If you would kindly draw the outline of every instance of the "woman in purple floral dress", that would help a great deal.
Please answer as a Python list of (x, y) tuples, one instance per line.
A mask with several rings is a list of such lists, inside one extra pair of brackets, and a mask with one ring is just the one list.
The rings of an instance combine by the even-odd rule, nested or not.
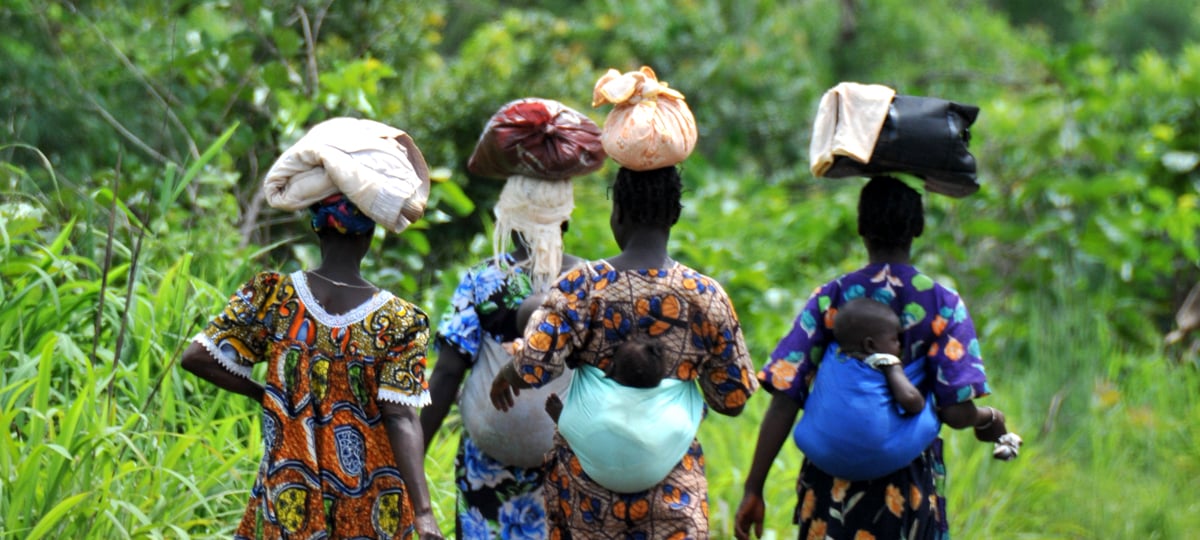
[[(924, 220), (921, 196), (914, 190), (895, 178), (877, 177), (863, 187), (858, 210), (858, 228), (869, 253), (869, 265), (824, 284), (813, 293), (790, 333), (782, 339), (766, 365), (757, 376), (773, 397), (762, 423), (753, 463), (746, 480), (744, 497), (736, 516), (736, 537), (747, 539), (753, 526), (760, 535), (765, 507), (761, 493), (770, 466), (789, 433), (808, 396), (824, 352), (833, 340), (832, 321), (840, 306), (856, 298), (867, 297), (891, 306), (902, 320), (903, 363), (907, 364), (925, 357), (927, 373), (920, 390), (935, 401), (941, 421), (955, 429), (973, 428), (980, 441), (995, 441), (1006, 432), (1003, 414), (990, 407), (976, 407), (974, 400), (990, 393), (972, 320), (959, 294), (911, 266), (911, 243), (923, 232)], [(797, 488), (800, 501), (793, 519), (800, 527), (799, 538), (880, 538), (939, 539), (948, 537), (943, 481), (946, 473), (939, 438), (909, 465), (875, 480), (849, 481), (825, 472), (806, 459), (802, 465)]]

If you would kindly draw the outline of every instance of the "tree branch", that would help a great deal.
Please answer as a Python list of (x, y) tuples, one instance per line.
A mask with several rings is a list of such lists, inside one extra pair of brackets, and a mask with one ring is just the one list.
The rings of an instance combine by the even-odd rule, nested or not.
[(310, 98), (315, 97), (318, 84), (319, 75), (315, 47), (315, 38), (312, 26), (308, 17), (307, 13), (302, 6), (297, 6), (296, 10), (299, 17), (302, 30), (304, 34), (307, 63), (306, 64), (306, 93)]

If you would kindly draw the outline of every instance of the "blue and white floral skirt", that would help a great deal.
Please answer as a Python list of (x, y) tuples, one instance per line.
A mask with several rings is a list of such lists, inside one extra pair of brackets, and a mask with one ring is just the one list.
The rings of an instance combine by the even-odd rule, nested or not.
[(547, 529), (543, 485), (543, 473), (541, 469), (525, 469), (505, 465), (486, 455), (477, 447), (464, 430), (455, 463), (456, 481), (458, 491), (457, 504), (456, 538), (464, 540), (540, 540), (547, 537)]

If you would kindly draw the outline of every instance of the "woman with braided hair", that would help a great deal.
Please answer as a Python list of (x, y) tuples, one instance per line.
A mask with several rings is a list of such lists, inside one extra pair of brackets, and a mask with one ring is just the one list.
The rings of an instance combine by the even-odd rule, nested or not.
[[(612, 191), (613, 201), (610, 225), (620, 253), (614, 257), (581, 265), (561, 277), (526, 326), (523, 349), (501, 370), (492, 387), (492, 402), (501, 410), (511, 407), (516, 393), (553, 382), (569, 367), (576, 368), (553, 449), (547, 454), (545, 490), (550, 539), (708, 538), (708, 508), (704, 453), (695, 436), (704, 402), (714, 412), (734, 416), (740, 413), (757, 384), (735, 311), (728, 296), (716, 281), (672, 259), (667, 250), (671, 229), (680, 217), (682, 184), (676, 166), (640, 171), (621, 167)], [(657, 389), (630, 389), (642, 401), (631, 406), (639, 413), (629, 423), (652, 423), (652, 429), (632, 428), (632, 437), (652, 437), (657, 431), (676, 430), (684, 434), (669, 443), (679, 444), (660, 478), (620, 478), (621, 471), (588, 468), (604, 456), (590, 456), (595, 439), (571, 439), (568, 419), (576, 399), (577, 383), (607, 368), (619, 346), (630, 340), (652, 341), (658, 345), (667, 375)], [(694, 424), (658, 420), (662, 410), (641, 403), (663, 403), (653, 395), (635, 393), (661, 391), (682, 393), (695, 410)], [(596, 422), (606, 422), (604, 410), (583, 410)], [(641, 483), (641, 489), (610, 488), (613, 482)], [(625, 462), (627, 472), (639, 468), (639, 463)], [(678, 409), (672, 397), (665, 405)]]
[[(802, 408), (813, 409), (819, 400), (818, 366), (829, 363), (833, 368), (841, 359), (829, 356), (836, 347), (833, 331), (838, 310), (855, 299), (866, 298), (888, 305), (901, 320), (901, 361), (904, 366), (924, 361), (923, 382), (913, 381), (928, 403), (932, 399), (939, 420), (955, 429), (973, 428), (978, 440), (997, 443), (994, 456), (1001, 460), (1014, 458), (1020, 440), (1006, 431), (1004, 414), (991, 407), (977, 407), (974, 400), (990, 393), (973, 322), (958, 294), (912, 266), (911, 243), (924, 232), (924, 215), (920, 193), (893, 177), (874, 177), (862, 188), (858, 208), (858, 231), (870, 257), (867, 265), (824, 284), (813, 293), (789, 334), (782, 339), (757, 378), (773, 397), (763, 420), (753, 461), (745, 482), (744, 497), (735, 516), (735, 536), (741, 540), (750, 539), (752, 527), (761, 538), (765, 506), (761, 493), (770, 467)], [(798, 487), (799, 503), (794, 518), (800, 529), (799, 538), (898, 538), (939, 539), (948, 534), (943, 482), (945, 475), (941, 440), (934, 431), (931, 443), (914, 460), (876, 478), (852, 480), (835, 476), (818, 466), (808, 454), (800, 469)], [(859, 428), (844, 420), (842, 432)], [(803, 420), (795, 435), (799, 445)]]

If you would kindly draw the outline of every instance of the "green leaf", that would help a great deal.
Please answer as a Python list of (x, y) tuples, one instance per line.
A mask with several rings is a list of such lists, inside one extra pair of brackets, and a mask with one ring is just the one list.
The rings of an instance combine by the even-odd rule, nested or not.
[(466, 216), (471, 214), (475, 209), (476, 205), (462, 189), (457, 184), (450, 182), (440, 182), (433, 185), (438, 197), (438, 201), (445, 201), (456, 216)]
[(92, 495), (91, 491), (86, 491), (71, 496), (64, 499), (57, 504), (38, 521), (26, 538), (29, 540), (39, 540), (51, 533), (54, 528), (60, 524), (79, 503)]

